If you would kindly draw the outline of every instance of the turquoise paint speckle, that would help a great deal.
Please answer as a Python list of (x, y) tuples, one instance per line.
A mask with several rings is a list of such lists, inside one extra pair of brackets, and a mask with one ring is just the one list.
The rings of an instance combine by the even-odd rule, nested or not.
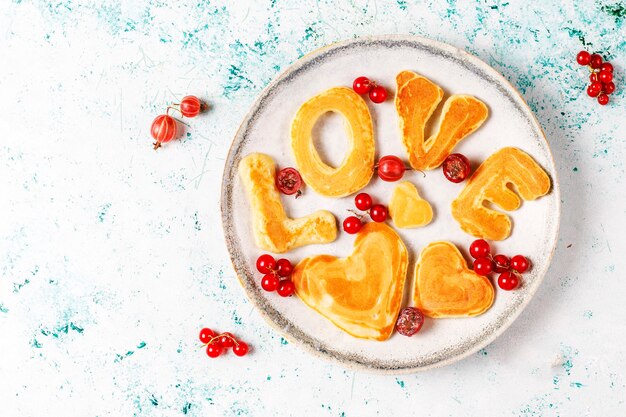
[(571, 374), (571, 370), (573, 366), (573, 363), (571, 359), (568, 359), (564, 361), (562, 365), (563, 369), (566, 371), (567, 375), (569, 375)]
[(396, 0), (398, 7), (402, 10), (406, 10), (407, 8), (407, 1), (405, 0)]
[(593, 312), (590, 310), (588, 310), (583, 313), (583, 317), (588, 318), (586, 319), (591, 319), (593, 316)]
[(194, 229), (198, 231), (201, 231), (201, 224), (198, 218), (198, 214), (197, 210), (194, 214), (193, 218), (194, 222)]
[(576, 388), (580, 388), (585, 386), (585, 385), (579, 382), (571, 382), (570, 385), (570, 387)]
[(5, 304), (0, 303), (0, 312), (3, 313), (8, 313), (9, 311), (10, 310), (3, 305)]
[(143, 348), (147, 345), (146, 342), (142, 341), (143, 342), (140, 342), (137, 346), (138, 349), (142, 349)]
[(240, 316), (239, 316), (235, 310), (233, 310), (231, 314), (231, 317), (234, 323), (238, 325), (242, 324), (242, 320)]
[(283, 345), (287, 345), (288, 343), (288, 342), (285, 338), (281, 337), (280, 340), (280, 344)]
[(188, 403), (185, 403), (182, 409), (183, 414), (188, 414), (193, 405), (193, 404), (186, 402)]
[(608, 14), (613, 17), (614, 17), (615, 23), (619, 25), (626, 16), (626, 5), (621, 2), (613, 4), (607, 5), (603, 5), (601, 8), (602, 11)]
[(30, 279), (26, 279), (22, 282), (24, 283), (14, 283), (13, 286), (13, 291), (14, 293), (18, 293), (22, 288), (30, 283)]
[(405, 382), (402, 380), (398, 378), (395, 379), (395, 380), (398, 386), (399, 385), (403, 390), (405, 387)]
[(98, 219), (100, 223), (103, 223), (106, 215), (111, 206), (110, 202), (102, 206), (98, 214)]

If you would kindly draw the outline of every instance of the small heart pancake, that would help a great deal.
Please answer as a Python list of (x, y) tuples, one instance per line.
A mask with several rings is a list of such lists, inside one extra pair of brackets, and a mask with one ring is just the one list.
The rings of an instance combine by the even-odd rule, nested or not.
[(494, 290), (490, 280), (477, 274), (468, 268), (465, 260), (455, 245), (446, 241), (432, 243), (422, 250), (415, 269), (415, 278), (413, 292), (413, 302), (427, 316), (436, 318), (480, 315), (490, 308), (494, 299)]
[(408, 252), (403, 242), (393, 229), (383, 223), (370, 222), (364, 225), (355, 240), (353, 253), (346, 258), (339, 258), (329, 255), (322, 255), (306, 258), (296, 265), (292, 277), (298, 296), (310, 307), (325, 317), (338, 327), (354, 337), (384, 341), (393, 331), (402, 300), (408, 264)]
[(425, 226), (431, 222), (433, 215), (433, 211), (429, 202), (421, 198), (416, 188), (412, 183), (406, 181), (400, 183), (394, 188), (389, 205), (389, 210), (390, 216), (393, 220), (395, 226), (399, 228), (415, 228)]

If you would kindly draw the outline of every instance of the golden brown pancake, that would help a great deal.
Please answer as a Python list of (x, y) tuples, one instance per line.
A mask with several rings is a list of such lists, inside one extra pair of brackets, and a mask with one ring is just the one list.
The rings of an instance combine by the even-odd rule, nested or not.
[(243, 158), (239, 165), (239, 172), (248, 196), (251, 206), (251, 213), (253, 221), (253, 232), (256, 245), (261, 249), (277, 253), (282, 253), (294, 248), (309, 244), (331, 242), (335, 240), (337, 231), (335, 217), (329, 211), (318, 211), (301, 218), (292, 219), (287, 217), (275, 184), (275, 165), (271, 157), (258, 153), (253, 153)]
[[(372, 121), (367, 105), (361, 97), (351, 89), (342, 87), (327, 90), (310, 99), (301, 106), (292, 122), (291, 128), (292, 148), (298, 169), (306, 184), (322, 195), (332, 197), (342, 197), (354, 193), (367, 185), (373, 174), (375, 150)], [(346, 132), (349, 144), (347, 153), (339, 167), (335, 168), (330, 166), (323, 162), (315, 147), (312, 135), (312, 129), (319, 118), (327, 112), (336, 112), (342, 115), (346, 122)]]
[(394, 188), (389, 205), (389, 213), (396, 227), (401, 228), (413, 228), (425, 226), (431, 222), (433, 215), (433, 211), (429, 202), (421, 198), (415, 186), (407, 180), (400, 183)]
[(341, 329), (355, 337), (382, 341), (387, 339), (393, 331), (402, 300), (408, 264), (408, 252), (403, 242), (393, 229), (383, 223), (372, 223), (365, 224), (356, 236), (353, 253), (345, 259), (329, 255), (322, 255), (306, 258), (296, 265), (292, 278), (295, 285), (297, 295), (308, 305)]
[(424, 77), (410, 71), (403, 71), (396, 76), (397, 88), (395, 103), (400, 122), (402, 140), (408, 153), (411, 166), (415, 169), (422, 170), (430, 170), (440, 166), (456, 145), (462, 140), (481, 126), (488, 116), (488, 109), (483, 102), (471, 96), (465, 95), (452, 95), (445, 101), (442, 111), (441, 120), (435, 134), (425, 139), (425, 127), (443, 97), (443, 90), (431, 81)]
[(525, 200), (533, 200), (548, 193), (551, 186), (550, 178), (544, 170), (526, 153), (516, 148), (508, 147), (499, 150), (484, 161), (469, 179), (463, 190), (452, 203), (452, 215), (457, 220), (464, 231), (476, 237), (492, 240), (504, 240), (510, 235), (512, 226), (510, 217), (485, 206), (486, 201), (493, 203), (506, 211), (516, 210), (521, 204), (521, 200), (509, 185), (514, 185), (517, 192)]
[(428, 316), (433, 318), (475, 316), (481, 314), (490, 308), (494, 299), (494, 290), (490, 280), (477, 274), (468, 268), (465, 260), (454, 244), (446, 241), (430, 243), (421, 253), (415, 269), (415, 276), (413, 292), (413, 299), (415, 306)]

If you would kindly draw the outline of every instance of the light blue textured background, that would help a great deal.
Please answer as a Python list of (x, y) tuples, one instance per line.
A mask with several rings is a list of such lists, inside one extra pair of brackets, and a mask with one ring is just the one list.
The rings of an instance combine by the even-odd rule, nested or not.
[[(626, 4), (608, 0), (575, 2), (457, 1), (418, 3), (407, 1), (242, 1), (148, 2), (2, 1), (0, 5), (0, 416), (7, 416), (367, 416), (371, 415), (470, 416), (618, 416), (626, 411), (625, 213), (626, 106), (623, 88), (626, 57)], [(543, 125), (556, 158), (562, 188), (563, 214), (559, 244), (548, 276), (531, 304), (507, 332), (484, 350), (453, 366), (410, 376), (384, 376), (348, 371), (302, 352), (268, 327), (245, 298), (231, 268), (222, 238), (218, 201), (223, 162), (238, 124), (261, 89), (283, 68), (306, 53), (339, 39), (386, 33), (419, 34), (463, 48), (491, 64), (518, 88)], [(195, 121), (183, 139), (154, 153), (148, 131), (152, 118), (186, 93), (194, 93), (211, 103), (211, 111)], [(575, 64), (574, 55), (582, 48), (603, 51), (615, 65), (618, 92), (604, 109), (584, 94), (587, 71)], [(197, 331), (203, 324), (234, 332), (253, 344), (255, 353), (243, 359), (231, 357), (209, 360), (197, 345)]]

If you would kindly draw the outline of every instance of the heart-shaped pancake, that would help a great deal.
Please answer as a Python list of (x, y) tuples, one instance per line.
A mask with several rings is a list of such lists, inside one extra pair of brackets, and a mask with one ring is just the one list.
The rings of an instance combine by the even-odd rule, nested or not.
[(408, 264), (408, 252), (403, 242), (393, 229), (383, 223), (369, 222), (362, 227), (355, 240), (353, 253), (345, 259), (329, 255), (320, 255), (306, 258), (296, 265), (292, 277), (298, 295), (303, 302), (329, 320), (338, 327), (354, 337), (384, 341), (392, 334), (402, 300)]
[(494, 290), (490, 281), (485, 277), (477, 274), (468, 268), (465, 260), (455, 245), (446, 241), (432, 243), (422, 250), (420, 257), (416, 265), (413, 293), (414, 304), (426, 315), (433, 318), (471, 316), (480, 315), (491, 307), (494, 299)]
[(395, 226), (399, 228), (413, 228), (425, 226), (431, 222), (433, 215), (433, 211), (431, 206), (428, 201), (424, 200), (419, 194), (415, 186), (411, 182), (405, 181), (400, 183), (394, 188), (389, 205), (389, 212), (390, 216), (393, 220)]

